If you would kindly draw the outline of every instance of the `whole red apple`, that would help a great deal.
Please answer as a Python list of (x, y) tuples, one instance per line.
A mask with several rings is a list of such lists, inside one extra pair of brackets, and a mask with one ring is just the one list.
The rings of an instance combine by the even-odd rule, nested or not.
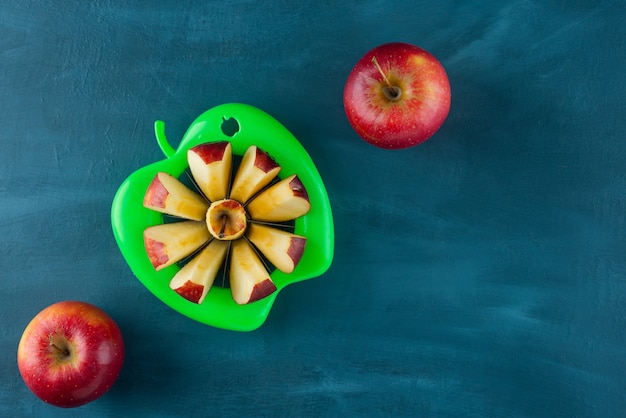
[(371, 50), (360, 59), (349, 74), (344, 90), (344, 106), (349, 122), (357, 133), (366, 141), (376, 146), (387, 149), (397, 149), (406, 148), (422, 143), (432, 136), (441, 126), (447, 117), (450, 109), (451, 96), (449, 80), (443, 66), (434, 56), (422, 48), (405, 43), (395, 42), (381, 45)]
[(44, 402), (61, 407), (76, 407), (95, 400), (109, 390), (119, 375), (124, 360), (124, 345), (121, 332), (116, 323), (101, 309), (88, 303), (73, 301), (63, 301), (49, 306), (36, 315), (26, 327), (19, 343), (17, 354), (18, 367), (24, 381), (31, 391)]

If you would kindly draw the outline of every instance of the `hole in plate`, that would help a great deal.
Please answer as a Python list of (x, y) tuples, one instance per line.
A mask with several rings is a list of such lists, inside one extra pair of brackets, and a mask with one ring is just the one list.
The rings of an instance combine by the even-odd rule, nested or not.
[(238, 121), (234, 118), (231, 117), (227, 119), (224, 117), (221, 125), (221, 129), (224, 134), (230, 137), (232, 137), (238, 132), (239, 132), (240, 127)]

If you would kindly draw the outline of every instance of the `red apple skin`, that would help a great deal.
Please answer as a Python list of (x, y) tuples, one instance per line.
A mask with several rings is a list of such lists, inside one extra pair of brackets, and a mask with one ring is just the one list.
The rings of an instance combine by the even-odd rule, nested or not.
[(198, 304), (204, 290), (204, 286), (199, 284), (194, 283), (188, 280), (184, 285), (176, 289), (173, 290), (177, 293), (184, 298), (194, 303)]
[(250, 298), (246, 303), (251, 303), (257, 301), (266, 297), (275, 292), (277, 289), (274, 283), (270, 280), (266, 280), (256, 284), (253, 289), (251, 293)]
[[(55, 406), (67, 408), (80, 406), (95, 400), (105, 394), (112, 386), (120, 373), (124, 358), (124, 344), (121, 332), (116, 323), (101, 309), (88, 303), (76, 301), (62, 301), (49, 306), (34, 317), (25, 329), (18, 346), (17, 357), (18, 368), (23, 379), (27, 386), (34, 394), (45, 402)], [(59, 348), (55, 348), (51, 344), (52, 340)], [(66, 348), (70, 353), (61, 353)]]
[[(358, 135), (371, 144), (384, 149), (402, 149), (417, 145), (429, 139), (442, 125), (449, 114), (451, 99), (450, 83), (444, 67), (431, 53), (419, 47), (406, 43), (394, 42), (381, 45), (369, 51), (358, 61), (348, 76), (344, 89), (344, 108), (349, 122)], [(395, 101), (386, 96), (384, 90), (388, 85), (385, 76), (390, 83), (401, 90), (400, 97)], [(374, 61), (380, 65), (379, 69)]]
[(301, 181), (298, 176), (295, 176), (291, 181), (289, 184), (291, 189), (292, 189), (294, 196), (296, 196), (301, 198), (307, 201), (309, 201), (308, 193), (307, 193), (306, 189)]
[(225, 141), (221, 142), (200, 144), (190, 149), (195, 152), (207, 165), (213, 162), (222, 160), (227, 146), (228, 142)]
[(152, 239), (148, 237), (144, 233), (144, 243), (148, 257), (152, 265), (156, 269), (165, 264), (169, 261), (169, 257), (167, 253), (167, 246), (163, 243)]
[(255, 158), (254, 165), (261, 170), (266, 173), (278, 167), (278, 165), (275, 160), (271, 157), (265, 152), (257, 148)]
[(158, 175), (156, 175), (150, 184), (148, 188), (144, 197), (144, 206), (152, 205), (156, 207), (165, 208), (167, 199), (169, 192), (161, 182)]
[(306, 238), (300, 237), (295, 237), (291, 239), (289, 247), (287, 252), (290, 258), (292, 259), (294, 266), (298, 266), (297, 265), (302, 257), (306, 244)]

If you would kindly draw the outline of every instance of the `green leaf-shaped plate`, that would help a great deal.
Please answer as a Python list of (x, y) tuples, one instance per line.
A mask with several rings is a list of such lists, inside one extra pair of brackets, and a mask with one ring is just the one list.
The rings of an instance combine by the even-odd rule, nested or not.
[[(122, 184), (115, 195), (112, 206), (112, 226), (114, 235), (122, 254), (134, 274), (156, 297), (175, 310), (188, 317), (211, 326), (230, 330), (249, 331), (256, 329), (264, 323), (275, 300), (281, 289), (290, 284), (319, 276), (329, 268), (332, 261), (334, 248), (334, 232), (331, 208), (324, 184), (310, 156), (294, 136), (282, 125), (268, 114), (250, 105), (233, 103), (216, 106), (201, 115), (190, 125), (177, 150), (169, 144), (164, 133), (164, 123), (160, 121), (155, 122), (156, 138), (166, 158), (139, 169), (130, 175)], [(307, 237), (307, 245), (301, 260), (294, 271), (288, 274), (275, 269), (270, 275), (278, 290), (264, 299), (245, 305), (239, 305), (233, 301), (230, 289), (214, 286), (201, 304), (190, 303), (170, 288), (168, 284), (179, 268), (176, 264), (156, 272), (149, 259), (144, 246), (143, 233), (145, 228), (165, 222), (162, 214), (143, 207), (143, 197), (151, 181), (158, 172), (165, 172), (177, 178), (188, 168), (187, 150), (200, 143), (228, 141), (232, 144), (233, 154), (241, 156), (249, 146), (254, 145), (271, 155), (282, 168), (278, 178), (284, 178), (296, 173), (308, 192), (311, 208), (309, 212), (295, 221), (295, 233)]]

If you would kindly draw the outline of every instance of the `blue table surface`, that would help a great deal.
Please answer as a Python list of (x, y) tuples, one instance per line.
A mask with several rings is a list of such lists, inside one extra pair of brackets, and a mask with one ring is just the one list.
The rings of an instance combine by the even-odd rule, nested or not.
[[(626, 103), (626, 4), (622, 1), (383, 1), (219, 2), (32, 1), (4, 0), (0, 6), (0, 189), (1, 353), (0, 416), (148, 416), (152, 417), (209, 416), (617, 417), (626, 415)], [(110, 223), (111, 200), (122, 181), (136, 169), (163, 158), (153, 136), (153, 121), (165, 119), (170, 140), (176, 145), (192, 121), (205, 110), (227, 102), (242, 102), (261, 108), (283, 123), (307, 149), (325, 181), (334, 214), (336, 239), (333, 266), (321, 277), (289, 286), (280, 293), (263, 327), (244, 333), (211, 328), (175, 312), (152, 295), (133, 275), (116, 246)], [(418, 44), (436, 55), (447, 69), (453, 92), (451, 113), (440, 131), (428, 143), (403, 151), (383, 151), (361, 141), (347, 123), (342, 102), (343, 85), (352, 66), (368, 49), (391, 40)], [(127, 345), (125, 365), (116, 384), (104, 397), (79, 409), (63, 410), (41, 403), (23, 384), (16, 365), (16, 347), (26, 323), (45, 306), (67, 298), (88, 301), (105, 309), (120, 325)]]

